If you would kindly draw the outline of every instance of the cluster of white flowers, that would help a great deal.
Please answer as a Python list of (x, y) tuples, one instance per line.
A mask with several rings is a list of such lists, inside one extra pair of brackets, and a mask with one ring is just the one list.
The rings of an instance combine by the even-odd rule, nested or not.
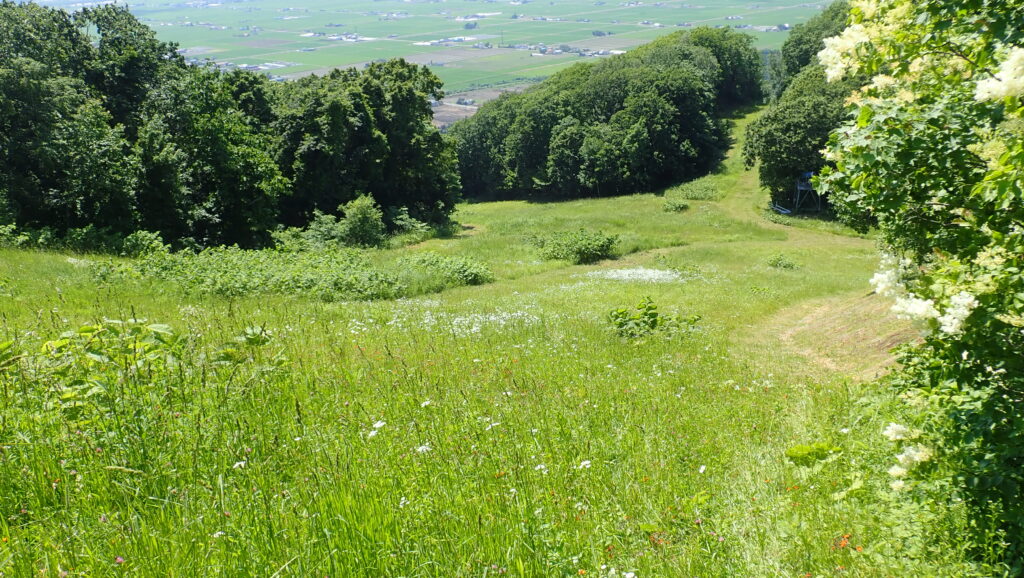
[(588, 272), (587, 277), (630, 282), (659, 283), (669, 283), (678, 282), (683, 280), (682, 276), (676, 271), (653, 269), (642, 267), (635, 267), (637, 268), (624, 269), (600, 270)]
[(923, 299), (910, 295), (905, 297), (897, 297), (896, 301), (891, 310), (900, 318), (914, 320), (925, 320), (937, 318), (941, 315), (936, 308), (933, 300), (929, 299)]
[[(891, 489), (899, 491), (906, 487), (906, 482), (903, 480), (915, 466), (927, 461), (933, 457), (933, 450), (923, 445), (918, 444), (905, 446), (902, 452), (896, 455), (897, 463), (888, 469), (888, 474), (896, 479), (890, 484)], [(901, 424), (891, 422), (882, 433), (889, 441), (899, 442), (914, 439), (921, 433)]]
[(879, 269), (869, 281), (876, 293), (882, 296), (896, 298), (891, 310), (900, 318), (914, 320), (925, 320), (936, 319), (942, 332), (948, 335), (959, 335), (963, 330), (963, 324), (972, 311), (979, 305), (974, 295), (966, 291), (962, 291), (951, 297), (944, 313), (939, 311), (934, 300), (921, 298), (909, 292), (903, 282), (912, 263), (906, 259), (900, 259), (890, 254), (883, 254), (881, 260)]
[(879, 4), (878, 0), (855, 0), (850, 3), (851, 8), (858, 9), (865, 19), (870, 19), (874, 17), (878, 11), (879, 7)]
[(1004, 247), (998, 246), (986, 248), (986, 249), (978, 253), (974, 260), (975, 264), (986, 269), (996, 269), (1002, 266), (1006, 262), (1008, 253)]
[(387, 423), (382, 420), (379, 420), (372, 425), (373, 429), (366, 434), (367, 439), (374, 437), (378, 434), (380, 429), (384, 427)]
[(950, 299), (950, 304), (945, 313), (937, 318), (940, 325), (940, 330), (944, 333), (951, 335), (959, 335), (963, 330), (963, 323), (970, 314), (978, 305), (977, 299), (971, 294), (965, 291), (962, 291)]
[(979, 101), (994, 100), (1000, 100), (1004, 98), (1024, 96), (1024, 48), (1017, 47), (1010, 50), (1006, 58), (1001, 64), (993, 77), (985, 79), (976, 84), (975, 99)]
[(932, 451), (927, 447), (919, 445), (915, 445), (906, 447), (903, 452), (897, 455), (897, 460), (902, 467), (911, 468), (921, 463), (928, 461), (933, 455)]
[[(365, 332), (370, 329), (370, 325), (362, 321), (355, 319), (349, 320), (349, 332), (354, 335), (357, 335)], [(374, 321), (370, 318), (369, 322), (371, 325)]]
[(903, 284), (903, 279), (912, 262), (908, 259), (901, 258), (889, 253), (883, 253), (880, 258), (879, 269), (869, 281), (876, 293), (884, 297), (895, 297), (906, 294), (906, 290)]
[(867, 30), (862, 24), (853, 24), (844, 29), (840, 35), (824, 39), (825, 48), (818, 53), (818, 59), (825, 68), (827, 80), (831, 82), (843, 78), (856, 64), (858, 47), (871, 41)]
[(914, 438), (918, 434), (906, 426), (894, 423), (890, 423), (882, 433), (891, 441), (897, 441), (906, 440)]
[[(422, 319), (418, 324), (421, 328), (430, 330), (434, 329), (449, 330), (457, 336), (463, 337), (480, 333), (486, 328), (492, 328), (503, 329), (515, 326), (521, 327), (534, 325), (540, 322), (540, 318), (526, 311), (507, 311), (499, 310), (492, 313), (474, 313), (463, 315), (454, 315), (443, 313), (424, 312)], [(397, 317), (390, 325), (400, 328), (404, 328), (404, 322)]]
[(533, 325), (541, 321), (538, 317), (524, 311), (499, 311), (489, 314), (472, 314), (464, 316), (458, 316), (451, 318), (451, 328), (456, 335), (463, 336), (480, 333), (483, 328), (489, 326), (501, 329), (514, 325), (525, 326)]
[(875, 273), (869, 282), (873, 287), (876, 293), (885, 297), (892, 297), (898, 294), (902, 288), (898, 272), (893, 269), (884, 269)]
[(894, 465), (887, 471), (892, 477), (899, 478), (905, 477), (908, 474), (908, 470), (906, 468), (899, 465)]
[(68, 263), (76, 267), (86, 267), (91, 265), (91, 261), (84, 259), (80, 259), (73, 257), (68, 257), (66, 260)]
[(877, 75), (872, 78), (872, 80), (869, 87), (875, 90), (883, 90), (888, 87), (896, 85), (897, 81), (894, 77), (887, 75)]
[[(932, 450), (924, 446), (918, 445), (905, 447), (903, 452), (896, 456), (898, 463), (889, 468), (888, 474), (896, 479), (890, 483), (890, 487), (894, 490), (898, 491), (902, 490), (906, 487), (906, 483), (903, 478), (907, 476), (912, 468), (931, 459), (933, 455)], [(890, 424), (890, 427), (898, 425), (896, 424)], [(903, 426), (896, 426), (902, 429)]]

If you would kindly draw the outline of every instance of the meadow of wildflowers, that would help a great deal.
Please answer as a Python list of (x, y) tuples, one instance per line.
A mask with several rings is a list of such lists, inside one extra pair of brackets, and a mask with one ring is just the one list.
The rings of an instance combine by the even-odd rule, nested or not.
[[(882, 386), (852, 380), (850, 371), (782, 339), (778, 324), (813, 304), (863, 298), (877, 261), (872, 240), (760, 220), (755, 177), (731, 159), (713, 181), (720, 198), (692, 201), (689, 212), (665, 213), (656, 194), (555, 204), (485, 203), (462, 206), (457, 217), (478, 232), (402, 249), (369, 250), (358, 259), (381, 270), (418, 250), (463, 257), (488, 266), (495, 280), (481, 285), (451, 287), (427, 297), (348, 301), (274, 292), (236, 295), (195, 292), (147, 277), (98, 283), (90, 267), (54, 253), (0, 250), (0, 543), (0, 576), (597, 576), (606, 577), (707, 576), (958, 575), (985, 572), (965, 561), (964, 514), (953, 507), (926, 508), (889, 487), (935, 461), (905, 414), (906, 404)], [(583, 227), (617, 236), (619, 258), (585, 266), (539, 258), (531, 236)], [(677, 316), (700, 316), (693, 331), (657, 332), (635, 338), (621, 336), (608, 324), (607, 313), (646, 300)], [(938, 308), (934, 321), (952, 329), (972, 303), (966, 298)], [(791, 269), (764, 265), (781, 252), (801, 264)]]

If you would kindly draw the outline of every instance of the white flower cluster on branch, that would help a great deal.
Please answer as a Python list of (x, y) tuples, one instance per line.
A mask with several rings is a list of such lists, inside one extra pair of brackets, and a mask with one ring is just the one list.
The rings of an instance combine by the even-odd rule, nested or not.
[(857, 60), (857, 51), (860, 46), (870, 42), (870, 38), (865, 27), (860, 24), (853, 24), (844, 29), (841, 34), (824, 40), (825, 48), (818, 53), (818, 58), (825, 69), (827, 79), (831, 82), (844, 78), (849, 71), (854, 68)]
[(963, 332), (963, 326), (964, 322), (970, 314), (978, 305), (977, 299), (972, 295), (966, 291), (962, 291), (950, 299), (950, 304), (943, 315), (938, 318), (941, 331), (949, 335), (958, 335)]
[(1011, 49), (992, 78), (984, 79), (976, 84), (975, 99), (979, 101), (988, 101), (999, 100), (1009, 97), (1024, 96), (1024, 48), (1017, 47)]

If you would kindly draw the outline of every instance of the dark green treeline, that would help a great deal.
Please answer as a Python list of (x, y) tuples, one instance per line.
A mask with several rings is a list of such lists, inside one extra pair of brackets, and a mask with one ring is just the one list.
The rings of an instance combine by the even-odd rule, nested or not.
[(751, 37), (729, 29), (700, 28), (673, 33), (622, 55), (570, 67), (521, 94), (507, 94), (482, 106), (476, 115), (451, 127), (458, 151), (464, 196), (475, 198), (570, 198), (646, 191), (702, 175), (717, 166), (730, 144), (723, 115), (730, 110), (762, 101), (761, 56), (751, 45)]
[(315, 210), (337, 214), (339, 205), (368, 192), (383, 208), (407, 208), (409, 216), (432, 224), (445, 223), (459, 195), (459, 181), (455, 153), (432, 125), (428, 99), (441, 97), (441, 81), (427, 69), (398, 60), (373, 64), (361, 71), (346, 70), (286, 83), (272, 83), (260, 74), (238, 71), (223, 73), (209, 68), (186, 65), (173, 44), (161, 42), (123, 6), (107, 5), (74, 12), (0, 1), (0, 222), (27, 229), (48, 229), (58, 236), (85, 229), (115, 236), (146, 229), (180, 245), (238, 244), (246, 248), (268, 244), (271, 231), (280, 225), (301, 226), (313, 219)]

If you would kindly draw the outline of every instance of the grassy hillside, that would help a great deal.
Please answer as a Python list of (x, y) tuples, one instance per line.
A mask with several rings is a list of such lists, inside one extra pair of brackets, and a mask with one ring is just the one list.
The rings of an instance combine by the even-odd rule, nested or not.
[[(949, 575), (965, 573), (959, 514), (906, 502), (887, 488), (893, 451), (879, 435), (898, 407), (885, 389), (862, 380), (882, 370), (888, 346), (913, 337), (913, 331), (889, 320), (866, 283), (876, 263), (873, 241), (805, 221), (766, 221), (755, 179), (734, 156), (706, 182), (720, 193), (718, 200), (687, 200), (688, 210), (666, 213), (662, 205), (687, 191), (552, 204), (494, 203), (460, 206), (461, 234), (400, 249), (371, 251), (368, 258), (385, 266), (414, 251), (468, 256), (491, 266), (497, 281), (412, 299), (335, 303), (281, 296), (228, 299), (184, 294), (172, 284), (150, 281), (97, 282), (87, 257), (19, 251), (0, 251), (0, 342), (0, 377), (4, 382), (0, 406), (0, 570), (2, 574), (292, 576), (693, 576)], [(580, 227), (619, 235), (619, 258), (583, 267), (541, 258), (530, 238)], [(620, 336), (607, 314), (624, 307), (627, 317), (645, 297), (678, 320), (637, 339)]]

